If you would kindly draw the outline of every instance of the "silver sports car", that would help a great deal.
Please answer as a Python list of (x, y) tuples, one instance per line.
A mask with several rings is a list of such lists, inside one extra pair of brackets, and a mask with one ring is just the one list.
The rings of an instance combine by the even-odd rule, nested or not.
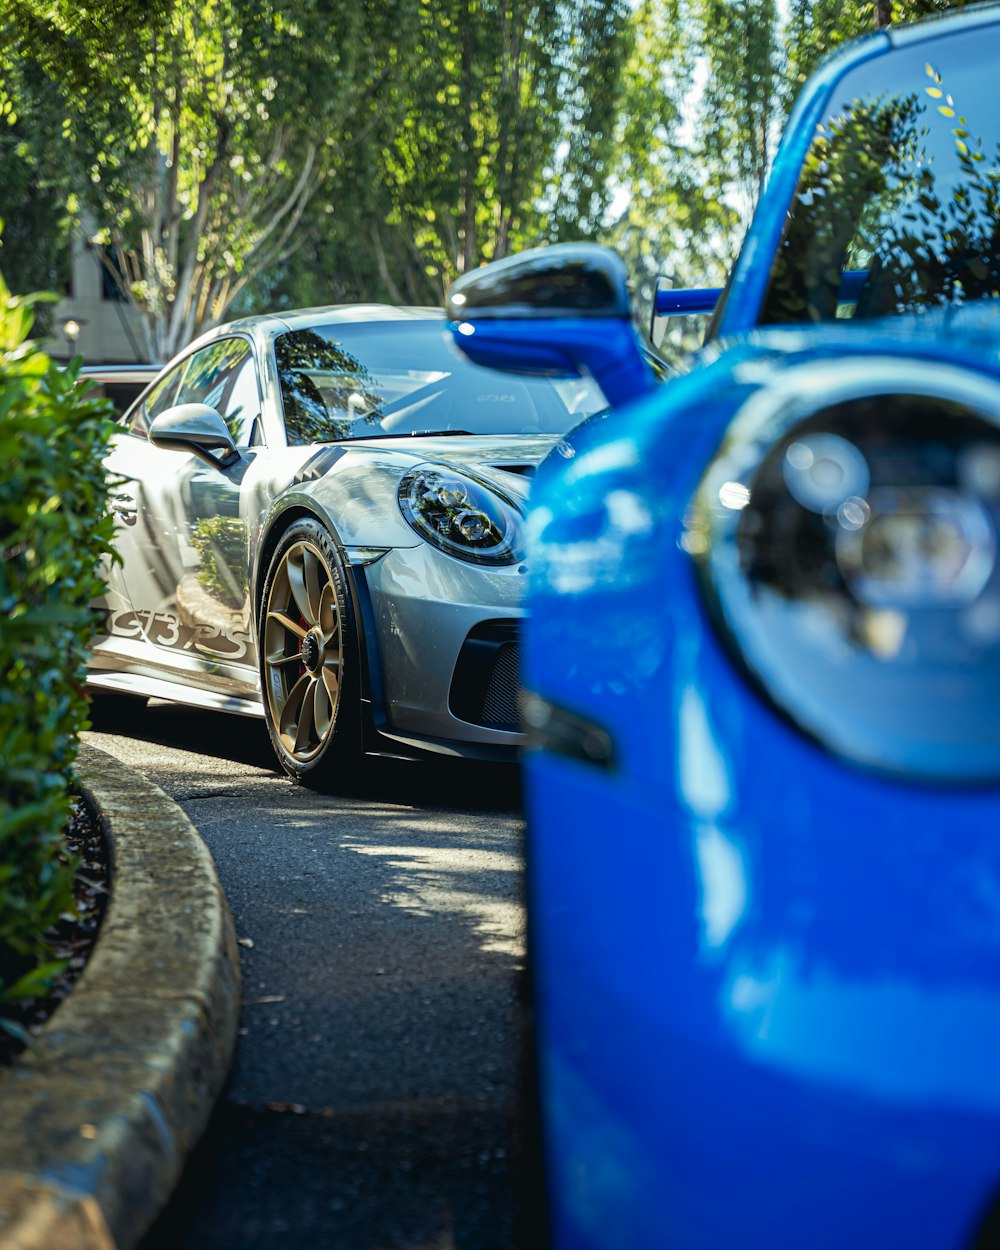
[(88, 675), (89, 685), (265, 718), (277, 758), (292, 777), (319, 787), (335, 784), (351, 757), (364, 750), (410, 753), (424, 749), (477, 758), (504, 758), (517, 744), (518, 623), (523, 613), (522, 515), (534, 467), (569, 428), (605, 405), (598, 388), (584, 379), (516, 378), (474, 366), (454, 351), (439, 311), (353, 305), (247, 318), (210, 332), (172, 361), (122, 417), (108, 460), (121, 564), (108, 564), (103, 621)]

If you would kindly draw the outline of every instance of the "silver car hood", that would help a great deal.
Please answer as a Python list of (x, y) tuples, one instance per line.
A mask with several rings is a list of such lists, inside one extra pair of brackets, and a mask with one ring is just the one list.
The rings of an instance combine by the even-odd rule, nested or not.
[(508, 435), (489, 435), (403, 438), (365, 440), (357, 445), (386, 452), (403, 453), (417, 461), (423, 460), (451, 464), (457, 468), (476, 471), (521, 495), (525, 495), (535, 468), (561, 439), (561, 435), (512, 434)]
[(528, 504), (535, 468), (561, 439), (562, 435), (511, 434), (507, 435), (437, 436), (347, 440), (339, 443), (302, 445), (257, 455), (248, 468), (240, 507), (251, 532), (260, 536), (286, 508), (304, 506), (318, 512), (346, 547), (392, 548), (412, 546), (420, 540), (397, 507), (397, 487), (409, 469), (426, 462), (453, 467), (458, 472), (472, 473), (488, 481), (523, 508)]

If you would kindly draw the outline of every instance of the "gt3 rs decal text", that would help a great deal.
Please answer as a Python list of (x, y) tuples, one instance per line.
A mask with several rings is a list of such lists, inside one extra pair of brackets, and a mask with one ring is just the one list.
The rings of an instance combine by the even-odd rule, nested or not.
[(104, 628), (109, 636), (132, 639), (140, 638), (162, 647), (210, 654), (221, 659), (239, 661), (247, 656), (251, 641), (249, 632), (241, 629), (226, 630), (214, 625), (204, 624), (190, 625), (182, 623), (176, 614), (163, 611), (143, 611), (124, 610), (107, 613)]

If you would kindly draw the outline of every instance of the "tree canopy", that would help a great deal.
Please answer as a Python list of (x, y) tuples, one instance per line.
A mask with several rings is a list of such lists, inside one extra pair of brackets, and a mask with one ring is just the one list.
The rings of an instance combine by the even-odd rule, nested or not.
[(869, 0), (845, 5), (837, 0), (792, 0), (786, 9), (774, 0), (639, 0), (632, 19), (633, 45), (624, 72), (625, 90), (610, 176), (619, 185), (623, 211), (606, 232), (635, 274), (640, 305), (648, 313), (656, 274), (669, 275), (677, 285), (721, 286), (737, 252), (768, 173), (789, 111), (802, 84), (825, 54), (845, 41), (889, 23), (911, 21), (958, 6), (939, 0)]
[(789, 0), (482, 0), (137, 0), (7, 0), (0, 14), (0, 139), (0, 218), (6, 218), (5, 265), (16, 285), (59, 285), (69, 230), (84, 230), (142, 318), (150, 356), (161, 360), (233, 310), (357, 299), (437, 304), (456, 275), (487, 260), (548, 240), (597, 238), (619, 247), (648, 296), (653, 275), (667, 271), (678, 283), (721, 283), (759, 195), (793, 97), (824, 51), (891, 20), (908, 20), (944, 9), (944, 0)]
[(611, 193), (609, 181), (623, 70), (629, 44), (630, 10), (625, 0), (583, 0), (571, 5), (562, 0), (421, 0), (416, 24), (399, 70), (373, 98), (363, 141), (341, 154), (335, 173), (311, 208), (308, 253), (276, 276), (269, 293), (293, 300), (305, 289), (308, 302), (324, 298), (317, 275), (336, 275), (344, 295), (412, 303), (440, 303), (450, 281), (470, 267), (550, 239), (596, 237), (603, 228)]
[(349, 143), (368, 100), (391, 75), (409, 2), (347, 5), (287, 0), (179, 0), (143, 8), (122, 0), (85, 7), (15, 0), (5, 70), (26, 109), (60, 115), (62, 169), (54, 170), (40, 134), (27, 145), (42, 183), (60, 186), (68, 205), (107, 247), (103, 255), (143, 319), (148, 348), (154, 359), (165, 359), (197, 332), (219, 321), (246, 283), (288, 254), (304, 210), (323, 181), (339, 148)]

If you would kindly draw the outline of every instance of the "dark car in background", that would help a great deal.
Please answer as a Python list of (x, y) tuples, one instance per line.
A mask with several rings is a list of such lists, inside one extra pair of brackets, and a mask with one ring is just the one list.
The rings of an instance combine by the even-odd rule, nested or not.
[(80, 371), (80, 376), (89, 391), (110, 400), (118, 414), (122, 414), (129, 408), (158, 374), (160, 370), (159, 366), (148, 364), (124, 365), (96, 365), (84, 366)]

